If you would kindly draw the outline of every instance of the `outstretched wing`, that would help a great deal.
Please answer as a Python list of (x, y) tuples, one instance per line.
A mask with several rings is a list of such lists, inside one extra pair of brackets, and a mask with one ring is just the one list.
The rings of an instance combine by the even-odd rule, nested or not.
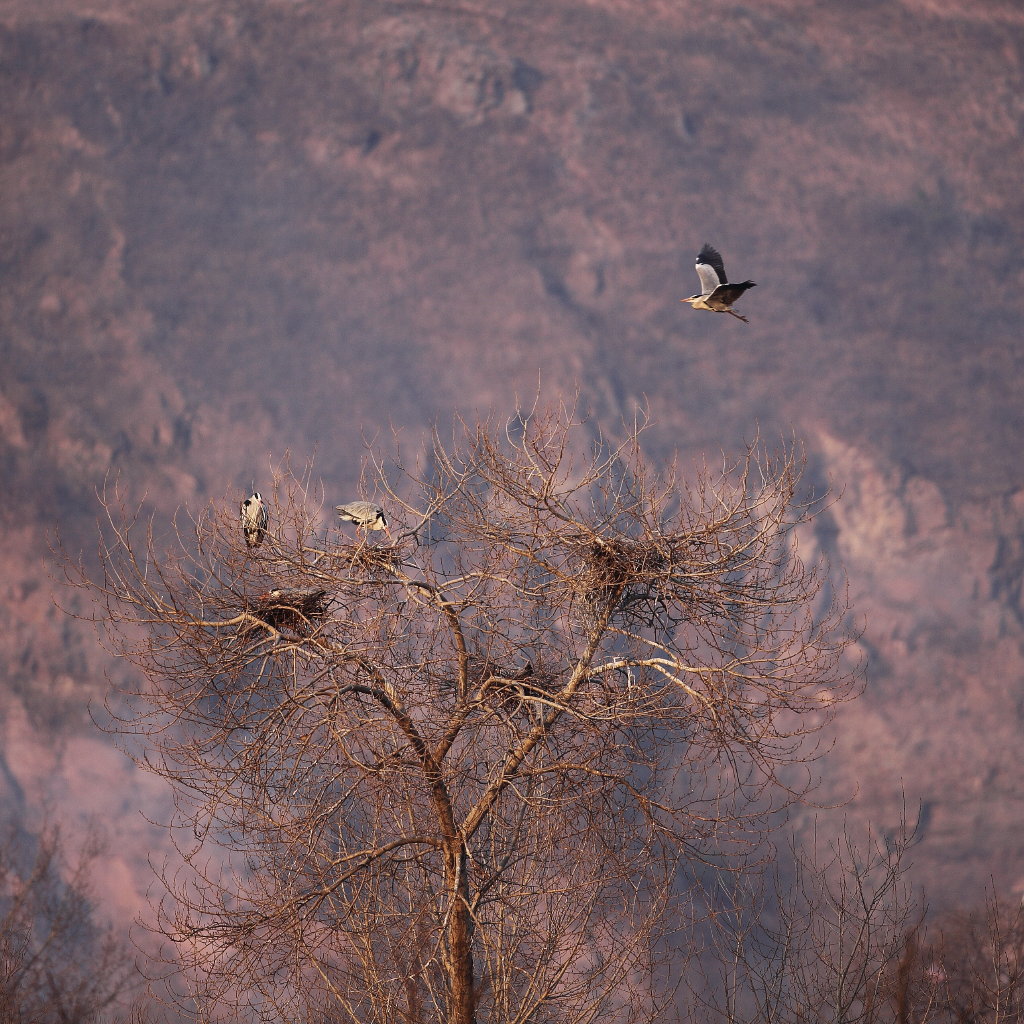
[(726, 284), (719, 287), (714, 293), (713, 298), (722, 300), (731, 305), (748, 289), (756, 286), (757, 283), (750, 281), (740, 283)]
[(706, 242), (697, 257), (695, 267), (701, 283), (703, 294), (708, 294), (714, 291), (719, 285), (727, 283), (727, 279), (721, 254)]

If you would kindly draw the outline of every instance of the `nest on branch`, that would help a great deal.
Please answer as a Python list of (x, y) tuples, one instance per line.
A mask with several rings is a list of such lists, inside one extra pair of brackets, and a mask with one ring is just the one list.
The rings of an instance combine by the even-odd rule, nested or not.
[(327, 612), (330, 602), (327, 589), (301, 588), (275, 588), (259, 596), (251, 610), (252, 614), (275, 629), (291, 631), (300, 635), (308, 635)]
[(474, 660), (473, 671), (473, 681), (478, 697), (506, 710), (522, 704), (535, 709), (539, 702), (550, 702), (552, 695), (557, 689), (554, 679), (544, 672), (536, 670), (530, 661), (515, 669), (497, 664), (484, 659)]
[(331, 553), (331, 558), (340, 563), (346, 563), (350, 569), (359, 569), (368, 573), (393, 571), (400, 563), (399, 546), (395, 544), (377, 546), (363, 542), (356, 544), (344, 544)]
[(677, 604), (681, 591), (689, 589), (685, 582), (690, 545), (686, 538), (658, 538), (660, 539), (596, 538), (581, 547), (579, 564), (575, 578), (575, 588), (592, 616), (608, 614), (626, 615), (635, 620), (634, 626), (651, 625), (668, 614), (666, 595), (674, 595)]

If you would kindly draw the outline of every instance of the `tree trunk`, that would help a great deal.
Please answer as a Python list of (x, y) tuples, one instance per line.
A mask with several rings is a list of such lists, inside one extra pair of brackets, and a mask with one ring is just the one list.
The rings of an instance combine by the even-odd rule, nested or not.
[(457, 848), (449, 851), (449, 855), (446, 859), (449, 866), (450, 917), (448, 926), (449, 972), (451, 991), (449, 1024), (475, 1024), (475, 982), (472, 943), (473, 923), (469, 908), (470, 902), (465, 848), (460, 841)]

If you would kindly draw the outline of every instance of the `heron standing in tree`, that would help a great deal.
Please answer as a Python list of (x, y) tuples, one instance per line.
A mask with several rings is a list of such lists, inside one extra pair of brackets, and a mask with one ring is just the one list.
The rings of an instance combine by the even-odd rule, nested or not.
[(255, 492), (240, 503), (240, 517), (246, 542), (248, 548), (257, 547), (263, 542), (268, 524), (268, 513), (260, 492)]
[(745, 291), (756, 286), (755, 282), (749, 280), (741, 283), (729, 283), (726, 275), (722, 258), (718, 251), (706, 242), (697, 257), (695, 266), (701, 285), (702, 293), (680, 300), (691, 304), (692, 308), (727, 313), (748, 324), (748, 319), (731, 308)]
[(364, 501), (357, 501), (335, 507), (340, 520), (355, 524), (357, 531), (382, 530), (389, 536), (389, 527), (383, 510), (373, 503)]

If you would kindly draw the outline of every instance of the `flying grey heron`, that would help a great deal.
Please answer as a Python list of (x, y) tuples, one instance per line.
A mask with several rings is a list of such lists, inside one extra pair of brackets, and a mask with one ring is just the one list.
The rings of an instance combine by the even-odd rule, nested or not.
[(376, 531), (383, 530), (389, 535), (389, 527), (383, 510), (376, 504), (364, 501), (357, 501), (335, 507), (340, 520), (355, 524), (357, 531), (362, 530), (367, 531), (372, 530)]
[(747, 289), (757, 286), (754, 282), (749, 280), (741, 283), (729, 283), (726, 275), (722, 258), (718, 251), (706, 242), (697, 256), (695, 266), (701, 285), (702, 293), (680, 300), (691, 304), (692, 308), (727, 313), (747, 323), (748, 319), (731, 308)]
[(247, 545), (250, 549), (258, 546), (263, 542), (268, 524), (268, 513), (260, 492), (255, 492), (240, 503), (240, 517), (245, 538)]

